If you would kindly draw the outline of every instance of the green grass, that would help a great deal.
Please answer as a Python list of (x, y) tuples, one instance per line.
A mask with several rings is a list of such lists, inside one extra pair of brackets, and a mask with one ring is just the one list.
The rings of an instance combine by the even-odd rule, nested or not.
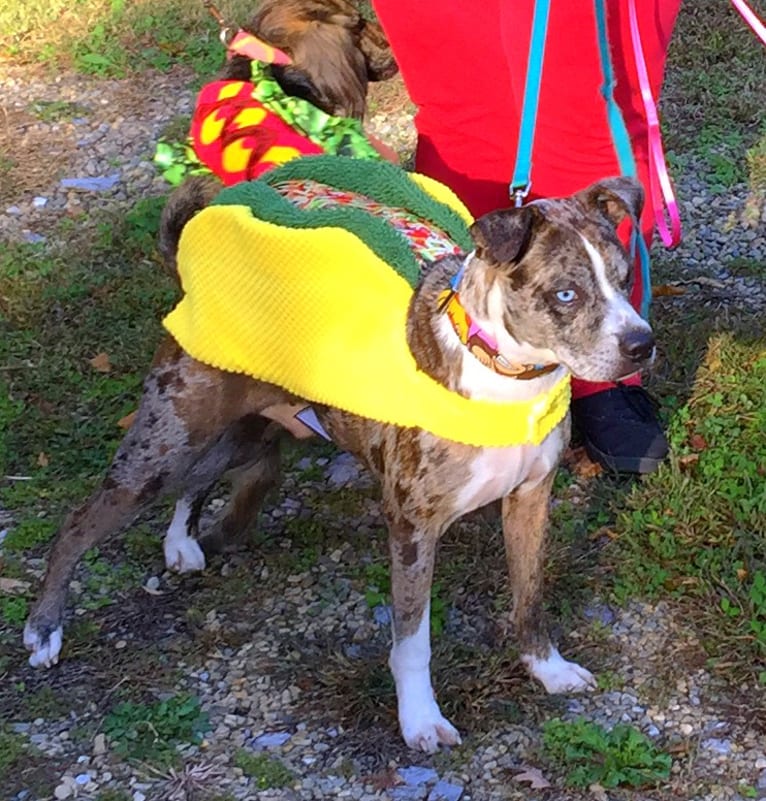
[(766, 347), (763, 340), (738, 339), (730, 333), (712, 336), (704, 363), (700, 366), (690, 399), (672, 417), (669, 432), (673, 453), (667, 464), (633, 488), (618, 515), (615, 527), (618, 537), (609, 550), (609, 560), (614, 569), (614, 594), (620, 602), (632, 597), (673, 598), (689, 606), (712, 659), (737, 664), (736, 671), (766, 683), (766, 440)]
[[(127, 215), (90, 221), (97, 229), (87, 237), (80, 233), (56, 251), (25, 245), (8, 245), (0, 254), (0, 474), (23, 478), (0, 484), (0, 505), (14, 516), (14, 525), (5, 542), (7, 552), (35, 550), (50, 538), (63, 512), (82, 500), (101, 474), (124, 432), (116, 423), (137, 406), (144, 372), (160, 334), (160, 319), (176, 297), (175, 287), (155, 261), (153, 237), (162, 202), (151, 199), (140, 204)], [(108, 355), (109, 372), (98, 371), (90, 361), (99, 354)]]
[(693, 155), (701, 158), (704, 178), (714, 191), (723, 192), (733, 185), (748, 178), (748, 151), (763, 135), (763, 87), (766, 83), (766, 61), (761, 44), (730, 4), (711, 0), (696, 0), (692, 3), (682, 3), (676, 30), (670, 44), (666, 79), (661, 104), (664, 137), (672, 165)]
[[(38, 61), (54, 69), (73, 68), (83, 73), (104, 77), (121, 77), (148, 69), (167, 71), (176, 63), (188, 66), (201, 76), (212, 75), (223, 63), (224, 51), (218, 37), (219, 27), (202, 4), (180, 4), (167, 0), (108, 1), (82, 0), (74, 4), (55, 0), (49, 3), (38, 0), (4, 3), (0, 11), (0, 54), (4, 52), (18, 61)], [(254, 3), (243, 0), (230, 0), (225, 5), (226, 15), (234, 26), (247, 21), (254, 11)]]

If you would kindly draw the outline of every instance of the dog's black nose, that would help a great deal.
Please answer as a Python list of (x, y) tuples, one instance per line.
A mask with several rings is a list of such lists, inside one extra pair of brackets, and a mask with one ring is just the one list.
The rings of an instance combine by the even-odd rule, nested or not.
[(619, 347), (621, 354), (631, 361), (636, 364), (650, 360), (654, 352), (655, 344), (655, 339), (650, 331), (634, 329), (626, 333), (620, 340)]

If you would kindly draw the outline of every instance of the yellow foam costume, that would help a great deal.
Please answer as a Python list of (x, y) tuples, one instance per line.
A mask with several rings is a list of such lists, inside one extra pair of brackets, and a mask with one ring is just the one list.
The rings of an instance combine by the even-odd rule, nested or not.
[[(192, 357), (211, 366), (273, 383), (311, 402), (327, 405), (382, 422), (424, 429), (440, 437), (475, 446), (504, 446), (528, 443), (539, 444), (563, 418), (569, 405), (569, 377), (558, 382), (551, 391), (526, 401), (498, 403), (468, 399), (448, 390), (418, 369), (406, 341), (407, 312), (413, 287), (359, 237), (341, 227), (292, 228), (259, 219), (244, 205), (213, 205), (200, 212), (183, 228), (177, 261), (185, 296), (164, 321), (166, 328)], [(470, 214), (450, 190), (429, 178), (399, 172), (470, 225)]]

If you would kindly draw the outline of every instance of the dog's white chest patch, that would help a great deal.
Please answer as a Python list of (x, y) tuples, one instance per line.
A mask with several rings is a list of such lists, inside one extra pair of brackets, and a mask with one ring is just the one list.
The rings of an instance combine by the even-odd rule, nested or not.
[(524, 483), (529, 483), (533, 486), (543, 479), (556, 465), (564, 445), (562, 426), (557, 426), (540, 445), (523, 445), (504, 448), (488, 448), (481, 451), (470, 465), (470, 478), (461, 490), (458, 499), (459, 508), (466, 512), (473, 510), (505, 496)]

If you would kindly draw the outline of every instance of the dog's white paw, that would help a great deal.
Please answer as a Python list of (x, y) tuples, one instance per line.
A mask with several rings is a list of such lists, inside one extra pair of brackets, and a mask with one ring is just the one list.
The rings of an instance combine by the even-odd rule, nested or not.
[(164, 542), (164, 548), (165, 562), (168, 569), (180, 573), (199, 571), (204, 570), (206, 563), (205, 556), (197, 541), (190, 537), (173, 537), (167, 536)]
[(63, 627), (60, 626), (53, 630), (46, 640), (42, 638), (36, 629), (27, 622), (23, 635), (23, 641), (26, 648), (32, 652), (29, 658), (29, 664), (34, 667), (43, 666), (47, 668), (58, 662), (63, 640)]
[(441, 745), (458, 745), (462, 742), (459, 733), (447, 719), (443, 717), (435, 700), (406, 710), (400, 710), (400, 725), (403, 737), (408, 746), (416, 750), (432, 753), (436, 752)]
[(596, 679), (588, 670), (575, 663), (565, 660), (555, 648), (551, 648), (548, 658), (541, 659), (532, 655), (523, 655), (522, 660), (530, 674), (541, 682), (548, 693), (552, 694), (578, 692), (594, 689), (596, 685)]

